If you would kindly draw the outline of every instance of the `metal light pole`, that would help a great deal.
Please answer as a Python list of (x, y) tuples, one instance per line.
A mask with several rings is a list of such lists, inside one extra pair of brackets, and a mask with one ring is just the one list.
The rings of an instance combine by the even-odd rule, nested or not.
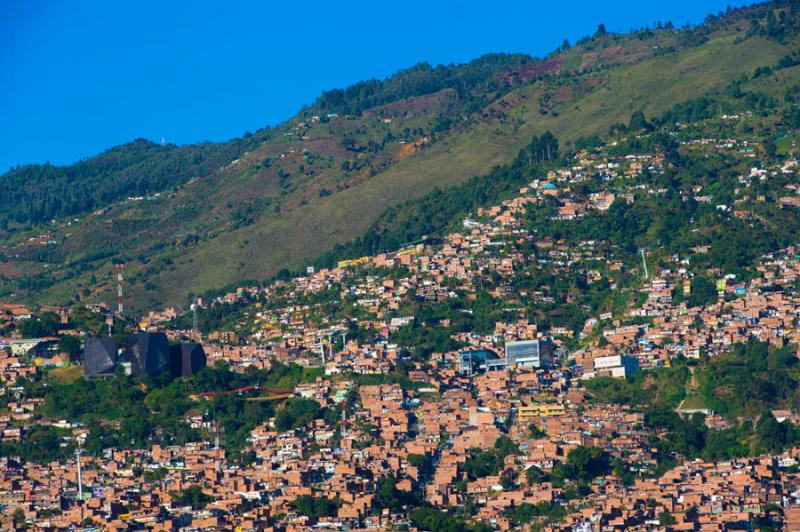
[(77, 467), (78, 485), (79, 497), (79, 501), (83, 501), (82, 476), (81, 462), (80, 458), (83, 452), (81, 449), (76, 449), (75, 453), (76, 457)]

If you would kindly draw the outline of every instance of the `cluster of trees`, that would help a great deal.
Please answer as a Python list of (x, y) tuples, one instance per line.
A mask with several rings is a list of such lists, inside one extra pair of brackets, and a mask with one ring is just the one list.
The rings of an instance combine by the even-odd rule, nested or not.
[(511, 439), (506, 436), (501, 436), (496, 441), (492, 449), (486, 451), (482, 451), (478, 449), (470, 449), (469, 455), (462, 468), (471, 481), (487, 476), (496, 475), (501, 472), (506, 457), (517, 452), (517, 448)]
[(52, 312), (44, 312), (35, 318), (20, 320), (17, 325), (17, 329), (22, 336), (26, 338), (38, 338), (57, 335), (61, 324), (61, 320), (59, 316)]
[(569, 452), (565, 462), (560, 462), (554, 466), (550, 474), (555, 483), (560, 483), (566, 480), (582, 482), (588, 482), (598, 477), (612, 473), (612, 461), (610, 455), (600, 448), (592, 446), (579, 446)]
[(204, 175), (238, 157), (256, 142), (254, 136), (222, 143), (208, 143), (178, 147), (174, 145), (163, 146), (143, 139), (138, 139), (69, 166), (56, 166), (51, 164), (22, 166), (11, 170), (0, 177), (0, 188), (5, 191), (0, 197), (0, 228), (7, 227), (10, 221), (21, 223), (37, 223), (60, 217), (84, 214), (130, 196), (140, 196), (171, 189), (198, 175)]
[(695, 377), (699, 385), (699, 391), (704, 402), (711, 410), (730, 418), (745, 416), (753, 418), (759, 415), (765, 410), (784, 406), (795, 409), (800, 406), (800, 392), (798, 392), (798, 378), (800, 369), (794, 346), (789, 345), (779, 348), (751, 337), (747, 343), (735, 345), (731, 352), (710, 359), (704, 367), (695, 372)]
[(344, 89), (335, 89), (323, 92), (309, 111), (309, 115), (315, 112), (358, 115), (366, 109), (412, 97), (421, 96), (434, 93), (447, 88), (456, 90), (464, 104), (467, 113), (477, 110), (492, 95), (502, 88), (504, 83), (498, 74), (506, 70), (531, 61), (532, 57), (522, 54), (488, 54), (469, 62), (459, 65), (442, 65), (432, 66), (427, 63), (422, 63), (401, 71), (384, 80), (374, 79), (360, 82)]
[(297, 513), (305, 516), (310, 519), (312, 524), (317, 522), (322, 517), (328, 517), (335, 516), (341, 504), (338, 500), (334, 500), (321, 497), (316, 497), (309, 495), (301, 495), (291, 503)]
[(310, 424), (317, 419), (325, 419), (330, 422), (334, 422), (337, 416), (336, 412), (330, 409), (321, 407), (318, 402), (312, 399), (300, 398), (289, 398), (282, 406), (278, 412), (275, 419), (275, 424), (277, 429), (282, 432), (306, 426)]
[(39, 463), (46, 463), (52, 461), (67, 462), (74, 451), (74, 445), (67, 439), (70, 435), (68, 431), (50, 426), (41, 426), (37, 425), (25, 433), (25, 439), (21, 441), (6, 441), (0, 442), (0, 456), (5, 457), (19, 456), (26, 460)]
[(790, 422), (780, 423), (770, 411), (766, 411), (754, 421), (746, 421), (721, 430), (709, 430), (705, 424), (703, 415), (697, 414), (682, 420), (673, 410), (654, 409), (645, 413), (645, 422), (649, 427), (660, 431), (660, 437), (652, 443), (668, 461), (673, 454), (689, 458), (702, 458), (709, 461), (721, 460), (767, 453), (777, 453), (800, 443), (800, 429)]
[[(800, 366), (791, 344), (779, 348), (751, 337), (746, 343), (735, 344), (731, 352), (716, 356), (693, 368), (693, 376), (696, 384), (694, 392), (702, 403), (712, 411), (732, 419), (743, 417), (754, 419), (766, 410), (777, 408), (797, 408), (800, 404), (800, 393), (798, 389)], [(602, 403), (628, 404), (646, 409), (675, 409), (685, 397), (690, 377), (689, 367), (686, 362), (675, 360), (672, 367), (638, 372), (626, 379), (597, 378), (586, 382), (586, 387), (594, 401)]]
[(677, 104), (661, 115), (657, 122), (661, 124), (687, 123), (694, 122), (711, 118), (719, 114), (719, 104), (714, 100), (708, 97), (704, 96), (699, 98), (690, 100)]
[(623, 461), (614, 459), (601, 448), (593, 446), (579, 446), (569, 452), (565, 461), (555, 464), (550, 473), (546, 472), (535, 466), (531, 466), (524, 472), (528, 486), (544, 482), (550, 482), (555, 486), (565, 488), (564, 495), (567, 499), (579, 497), (589, 492), (589, 483), (595, 478), (607, 475), (613, 472), (625, 480), (630, 474)]
[(413, 524), (420, 530), (427, 530), (441, 532), (489, 532), (494, 529), (489, 525), (482, 523), (468, 523), (450, 514), (431, 507), (418, 507), (410, 513), (410, 517)]
[[(666, 192), (659, 195), (638, 195), (632, 204), (618, 198), (606, 212), (593, 212), (580, 219), (571, 221), (556, 221), (545, 218), (537, 211), (532, 211), (529, 226), (541, 235), (576, 242), (591, 240), (604, 241), (618, 248), (620, 257), (627, 261), (635, 261), (638, 248), (660, 249), (667, 253), (678, 253), (685, 256), (694, 255), (697, 269), (715, 267), (745, 277), (749, 276), (756, 259), (768, 251), (784, 247), (800, 238), (800, 213), (792, 209), (782, 209), (772, 204), (758, 205), (756, 218), (746, 221), (716, 209), (713, 205), (699, 203), (693, 198), (689, 186), (706, 184), (705, 192), (712, 195), (718, 201), (734, 200), (730, 197), (733, 186), (729, 176), (731, 168), (711, 163), (685, 160), (680, 171), (670, 172), (654, 181), (653, 185), (666, 188)], [(695, 246), (710, 245), (709, 253), (698, 254), (691, 251)], [(719, 171), (716, 183), (708, 181), (715, 171)]]
[[(414, 300), (404, 302), (403, 315), (414, 315), (414, 319), (409, 325), (401, 327), (390, 337), (393, 343), (412, 349), (412, 354), (422, 359), (426, 358), (432, 353), (439, 353), (461, 348), (463, 344), (450, 337), (453, 333), (471, 331), (481, 334), (489, 334), (497, 321), (515, 319), (504, 308), (504, 301), (495, 298), (484, 290), (476, 290), (473, 300), (463, 297), (447, 299), (437, 303)], [(441, 324), (448, 323), (447, 327)]]
[(586, 381), (584, 385), (593, 401), (604, 404), (624, 404), (645, 409), (658, 405), (674, 408), (685, 398), (687, 385), (691, 376), (689, 368), (686, 364), (677, 361), (670, 366), (647, 372), (639, 371), (625, 379), (619, 379), (608, 377), (600, 377)]
[(213, 501), (213, 497), (203, 492), (201, 487), (198, 485), (192, 485), (181, 491), (174, 490), (169, 493), (173, 504), (177, 506), (189, 506), (194, 510), (199, 510), (204, 508), (209, 502)]
[(513, 525), (520, 526), (531, 522), (534, 518), (545, 517), (551, 520), (556, 521), (566, 516), (567, 512), (565, 508), (560, 504), (556, 503), (547, 503), (543, 502), (536, 504), (524, 503), (510, 507), (504, 512), (505, 516), (509, 518)]
[(388, 476), (383, 476), (376, 482), (375, 497), (375, 508), (379, 510), (387, 509), (393, 512), (398, 512), (408, 507), (415, 507), (423, 504), (423, 500), (419, 491), (414, 490), (410, 491), (399, 490), (396, 485), (397, 481), (394, 477)]
[(800, 29), (800, 15), (797, 4), (793, 2), (787, 2), (788, 9), (783, 9), (776, 11), (770, 8), (760, 17), (761, 13), (754, 14), (751, 18), (749, 32), (752, 35), (759, 35), (770, 38), (782, 43), (786, 42), (788, 38), (797, 34)]
[(737, 344), (730, 353), (717, 356), (693, 368), (696, 398), (709, 409), (732, 419), (746, 419), (724, 430), (709, 430), (704, 424), (704, 416), (696, 415), (683, 418), (674, 411), (685, 397), (690, 375), (687, 365), (678, 361), (672, 367), (637, 373), (625, 380), (602, 378), (587, 381), (586, 387), (596, 402), (627, 404), (641, 408), (645, 413), (645, 424), (661, 432), (661, 436), (654, 442), (668, 459), (675, 454), (691, 458), (702, 457), (708, 460), (716, 460), (767, 452), (777, 452), (800, 442), (800, 431), (794, 425), (778, 422), (770, 412), (776, 408), (796, 408), (800, 403), (798, 388), (798, 362), (791, 345), (779, 348), (751, 338), (747, 343)]
[[(253, 391), (237, 395), (221, 395), (201, 406), (190, 397), (201, 392), (220, 392), (257, 384), (272, 388), (292, 389), (297, 383), (313, 380), (320, 372), (298, 366), (276, 363), (271, 370), (250, 370), (243, 375), (226, 368), (205, 368), (189, 379), (170, 380), (166, 375), (141, 379), (118, 374), (107, 380), (78, 380), (68, 384), (39, 380), (26, 383), (26, 393), (35, 397), (44, 397), (41, 413), (45, 418), (66, 419), (85, 423), (90, 432), (84, 447), (88, 453), (101, 454), (104, 448), (142, 448), (154, 443), (179, 444), (200, 439), (203, 435), (191, 428), (184, 420), (189, 411), (202, 406), (208, 418), (222, 427), (221, 442), (237, 458), (253, 428), (275, 415), (275, 403), (266, 401), (244, 401), (245, 396), (260, 393)], [(34, 425), (21, 441), (0, 444), (0, 456), (18, 456), (26, 460), (41, 462), (62, 458), (70, 452), (70, 445), (61, 438), (62, 434), (51, 427)], [(324, 414), (313, 400), (316, 410), (310, 411), (304, 400), (293, 400), (280, 422), (295, 428)]]

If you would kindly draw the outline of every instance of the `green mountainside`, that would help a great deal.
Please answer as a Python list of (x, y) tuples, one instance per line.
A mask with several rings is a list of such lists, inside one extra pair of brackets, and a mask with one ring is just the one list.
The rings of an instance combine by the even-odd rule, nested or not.
[(0, 297), (10, 300), (65, 303), (72, 300), (105, 301), (113, 300), (113, 262), (125, 262), (127, 300), (137, 309), (166, 304), (185, 304), (191, 295), (216, 290), (249, 279), (264, 279), (285, 268), (292, 269), (386, 249), (443, 229), (471, 209), (523, 184), (530, 176), (522, 175), (513, 164), (520, 151), (548, 130), (559, 140), (563, 151), (627, 134), (638, 111), (649, 121), (697, 120), (704, 113), (720, 114), (731, 108), (762, 112), (764, 103), (779, 99), (789, 110), (764, 113), (764, 137), (778, 138), (800, 127), (782, 95), (800, 79), (797, 63), (800, 17), (794, 2), (771, 2), (712, 16), (696, 28), (674, 29), (670, 23), (622, 35), (599, 31), (542, 59), (506, 54), (488, 55), (465, 64), (445, 66), (416, 65), (387, 79), (364, 81), (346, 89), (328, 91), (285, 123), (228, 142), (165, 147), (140, 139), (68, 167), (48, 165), (21, 166), (0, 177), (0, 262)]

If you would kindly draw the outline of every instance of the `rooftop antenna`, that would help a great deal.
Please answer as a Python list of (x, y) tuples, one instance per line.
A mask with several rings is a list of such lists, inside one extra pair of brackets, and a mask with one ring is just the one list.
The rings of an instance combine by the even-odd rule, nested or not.
[(123, 289), (122, 285), (123, 281), (123, 263), (117, 263), (115, 267), (117, 274), (117, 303), (118, 307), (117, 311), (119, 316), (123, 316), (124, 312), (123, 303)]
[(641, 254), (643, 264), (645, 280), (649, 278), (645, 257), (645, 248), (641, 247), (639, 250)]

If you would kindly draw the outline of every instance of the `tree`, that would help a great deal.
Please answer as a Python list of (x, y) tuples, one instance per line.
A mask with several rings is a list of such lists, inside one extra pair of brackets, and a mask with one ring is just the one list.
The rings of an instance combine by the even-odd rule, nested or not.
[(412, 493), (399, 490), (396, 486), (396, 479), (390, 476), (383, 476), (376, 482), (375, 501), (376, 507), (382, 509), (387, 508), (394, 512), (399, 512), (405, 505), (414, 505), (417, 501)]
[(500, 478), (500, 482), (503, 489), (509, 491), (516, 489), (516, 480), (514, 472), (511, 468), (501, 474)]
[(314, 522), (320, 518), (335, 515), (340, 505), (337, 500), (332, 500), (322, 497), (314, 497), (310, 495), (303, 495), (294, 500), (292, 504), (299, 514), (309, 517)]
[(542, 438), (546, 436), (546, 433), (542, 430), (535, 424), (531, 423), (528, 427), (529, 431), (529, 436), (532, 438)]
[(77, 361), (81, 352), (81, 341), (77, 336), (71, 335), (66, 335), (61, 337), (58, 344), (60, 350), (68, 355), (71, 361)]
[(210, 502), (214, 500), (213, 497), (203, 492), (201, 487), (197, 485), (193, 485), (182, 491), (171, 491), (169, 493), (173, 503), (180, 506), (190, 506), (194, 510), (203, 509)]
[(461, 520), (437, 509), (428, 507), (422, 507), (414, 509), (410, 516), (412, 523), (421, 530), (426, 530), (440, 532), (481, 532), (492, 529), (486, 525), (478, 524), (468, 524)]
[(605, 451), (598, 447), (592, 446), (579, 446), (569, 452), (566, 462), (563, 467), (567, 478), (579, 479), (587, 481), (610, 473), (612, 469), (610, 461), (610, 457)]
[(600, 23), (597, 28), (595, 35), (595, 37), (601, 37), (607, 34), (607, 30), (605, 25), (602, 23)]
[(34, 319), (20, 320), (19, 329), (22, 335), (27, 338), (35, 338), (47, 336), (52, 336), (57, 334), (60, 322), (60, 317), (56, 314), (52, 312), (45, 312), (40, 315), (38, 319)]
[(638, 111), (633, 112), (629, 120), (628, 129), (631, 131), (652, 130), (652, 126), (647, 121), (644, 114), (641, 110), (636, 110)]
[(777, 150), (776, 143), (772, 139), (768, 139), (763, 142), (763, 146), (765, 154), (770, 158), (774, 158), (777, 154)]
[(20, 508), (17, 508), (12, 515), (12, 519), (13, 525), (15, 530), (27, 530), (27, 524), (26, 522), (27, 518), (24, 511)]
[(699, 275), (693, 278), (691, 285), (691, 294), (688, 301), (689, 307), (704, 307), (714, 303), (718, 297), (716, 286), (708, 277)]
[(322, 416), (322, 409), (315, 400), (302, 398), (292, 398), (287, 400), (283, 407), (278, 413), (275, 419), (276, 428), (281, 431), (286, 431), (308, 425), (316, 419)]
[(757, 424), (756, 433), (758, 440), (758, 444), (765, 450), (772, 453), (781, 451), (787, 442), (787, 429), (785, 425), (777, 421), (771, 412), (767, 411), (760, 416)]
[(669, 526), (673, 525), (677, 522), (674, 517), (668, 510), (663, 510), (658, 517), (660, 526)]
[(526, 470), (525, 474), (528, 485), (532, 485), (548, 481), (550, 477), (543, 471), (539, 467), (531, 466)]

